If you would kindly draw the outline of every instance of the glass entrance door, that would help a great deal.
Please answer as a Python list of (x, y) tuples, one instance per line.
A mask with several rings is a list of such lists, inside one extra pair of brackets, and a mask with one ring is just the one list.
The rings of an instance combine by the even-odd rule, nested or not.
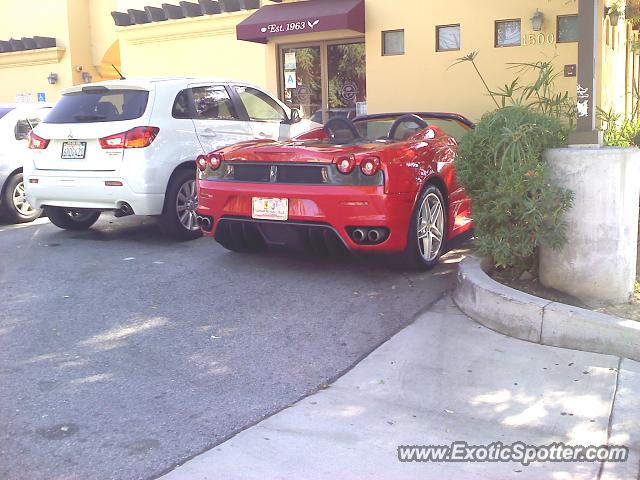
[(314, 44), (297, 46), (284, 46), (280, 48), (280, 70), (281, 74), (280, 89), (282, 100), (290, 107), (299, 109), (302, 117), (318, 123), (324, 123), (330, 118), (337, 116), (352, 118), (366, 110), (366, 66), (364, 41), (344, 41), (342, 42), (323, 42)]
[(320, 46), (281, 48), (281, 63), (283, 75), (281, 92), (285, 92), (282, 99), (289, 107), (299, 109), (302, 118), (311, 118), (322, 109), (322, 99), (321, 50)]
[(354, 118), (356, 114), (365, 112), (357, 112), (357, 106), (366, 102), (366, 72), (364, 43), (351, 43), (347, 44), (335, 44), (327, 46), (328, 115), (329, 119), (336, 116)]

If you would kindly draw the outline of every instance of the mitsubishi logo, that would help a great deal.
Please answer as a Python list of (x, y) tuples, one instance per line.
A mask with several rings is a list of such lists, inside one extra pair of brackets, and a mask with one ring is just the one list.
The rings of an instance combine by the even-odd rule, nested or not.
[(72, 130), (70, 130), (68, 136), (68, 140), (73, 140), (74, 136), (73, 138)]

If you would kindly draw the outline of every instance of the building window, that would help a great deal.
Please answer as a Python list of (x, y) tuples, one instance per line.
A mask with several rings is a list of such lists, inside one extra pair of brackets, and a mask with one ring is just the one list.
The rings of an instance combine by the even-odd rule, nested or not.
[(495, 47), (521, 46), (521, 20), (517, 19), (518, 20), (506, 20), (496, 21), (495, 26)]
[(453, 25), (437, 26), (436, 29), (436, 50), (440, 52), (445, 51), (451, 51), (460, 50), (461, 46), (461, 35), (460, 24)]
[(402, 55), (405, 53), (404, 38), (404, 30), (395, 30), (391, 31), (382, 31), (382, 54), (386, 56), (395, 55)]
[(578, 42), (578, 15), (568, 15), (566, 16), (557, 16), (557, 42), (559, 43)]

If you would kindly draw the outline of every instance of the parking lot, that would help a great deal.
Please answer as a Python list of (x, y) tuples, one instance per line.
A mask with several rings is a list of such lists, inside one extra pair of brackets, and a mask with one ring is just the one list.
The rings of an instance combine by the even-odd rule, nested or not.
[(92, 230), (77, 232), (59, 230), (44, 219), (18, 226), (0, 224), (0, 382), (0, 479), (152, 478), (332, 381), (409, 322), (454, 284), (457, 254), (453, 251), (433, 272), (413, 273), (380, 266), (379, 259), (326, 259), (297, 254), (240, 255), (228, 252), (210, 238), (181, 243), (162, 237), (153, 218), (132, 217), (117, 220), (105, 214)]

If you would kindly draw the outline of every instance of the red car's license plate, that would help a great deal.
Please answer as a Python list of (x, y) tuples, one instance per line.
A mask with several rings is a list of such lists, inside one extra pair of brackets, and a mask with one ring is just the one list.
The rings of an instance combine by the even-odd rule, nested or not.
[(252, 202), (252, 218), (257, 219), (273, 220), (286, 221), (288, 218), (288, 199), (276, 198), (271, 198), (253, 197)]

